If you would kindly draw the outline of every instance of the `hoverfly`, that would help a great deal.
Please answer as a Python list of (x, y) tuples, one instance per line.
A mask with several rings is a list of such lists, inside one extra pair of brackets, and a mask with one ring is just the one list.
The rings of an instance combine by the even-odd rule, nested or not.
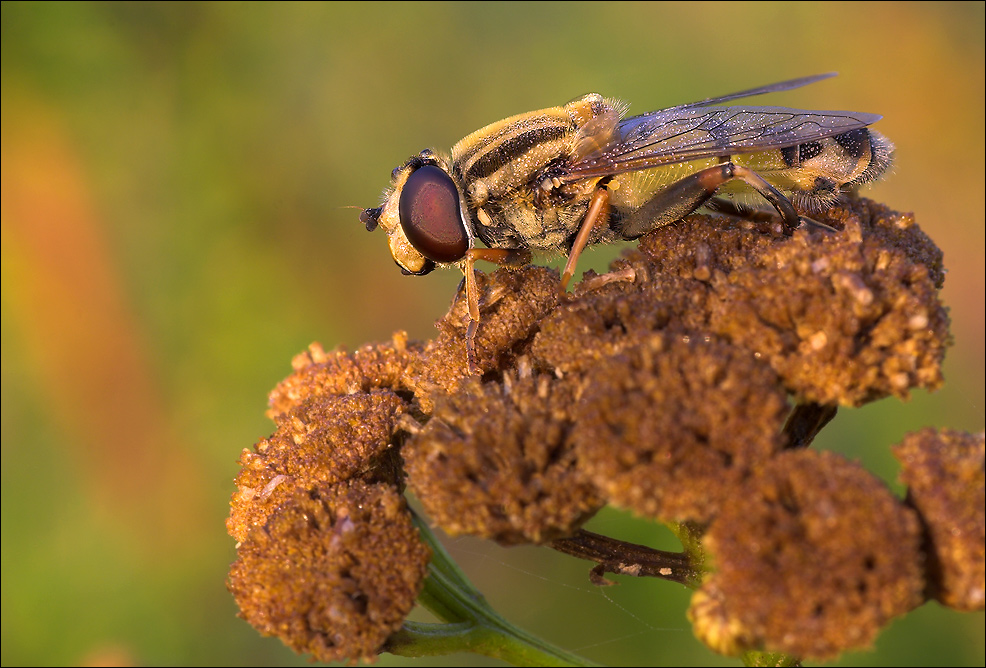
[(807, 222), (795, 208), (817, 213), (832, 205), (841, 195), (881, 176), (891, 164), (893, 144), (868, 126), (881, 119), (880, 115), (845, 111), (816, 111), (767, 106), (722, 106), (723, 102), (801, 87), (835, 75), (831, 73), (787, 81), (626, 118), (627, 105), (591, 92), (564, 105), (513, 116), (479, 129), (458, 142), (447, 156), (426, 149), (394, 170), (381, 207), (365, 209), (359, 217), (369, 231), (381, 226), (387, 234), (392, 257), (406, 274), (423, 275), (440, 266), (455, 265), (463, 272), (470, 319), (466, 342), (470, 371), (475, 372), (473, 339), (480, 316), (474, 264), (481, 259), (505, 266), (530, 263), (533, 252), (568, 253), (560, 284), (564, 293), (582, 249), (591, 244), (634, 239), (653, 229), (679, 220), (705, 204), (730, 208), (730, 199), (744, 190), (757, 192), (778, 212), (788, 235)]

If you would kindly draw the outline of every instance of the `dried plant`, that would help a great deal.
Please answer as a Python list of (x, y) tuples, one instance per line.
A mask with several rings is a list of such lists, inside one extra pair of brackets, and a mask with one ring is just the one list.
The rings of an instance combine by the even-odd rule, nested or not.
[[(859, 198), (829, 210), (822, 221), (838, 232), (813, 229), (782, 237), (746, 220), (698, 215), (647, 234), (602, 276), (590, 274), (568, 295), (559, 295), (557, 272), (534, 266), (479, 276), (482, 316), (475, 338), (477, 376), (466, 365), (466, 300), (456, 299), (431, 342), (409, 342), (402, 332), (387, 343), (327, 352), (316, 343), (293, 361), (294, 372), (271, 392), (269, 411), (277, 431), (243, 454), (227, 529), (239, 545), (228, 583), (247, 622), (320, 661), (369, 660), (384, 651), (416, 656), (470, 650), (521, 663), (584, 663), (529, 636), (492, 612), (404, 503), (405, 485), (417, 496), (432, 522), (451, 534), (470, 534), (507, 544), (536, 543), (593, 561), (592, 581), (603, 585), (607, 571), (670, 579), (695, 589), (688, 615), (697, 636), (715, 650), (753, 662), (831, 659), (848, 649), (868, 646), (887, 622), (932, 598), (960, 610), (984, 609), (984, 435), (924, 430), (895, 447), (908, 497), (901, 499), (856, 462), (808, 447), (841, 406), (858, 406), (890, 395), (905, 400), (912, 388), (936, 389), (949, 336), (947, 314), (938, 297), (944, 275), (941, 253), (909, 216)], [(665, 552), (584, 531), (582, 524), (607, 503), (672, 527), (683, 541), (682, 553)], [(446, 623), (426, 626), (404, 621), (417, 599)]]

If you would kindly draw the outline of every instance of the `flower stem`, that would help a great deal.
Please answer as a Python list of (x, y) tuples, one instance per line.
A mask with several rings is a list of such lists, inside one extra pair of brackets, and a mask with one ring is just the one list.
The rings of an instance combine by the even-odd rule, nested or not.
[(432, 551), (429, 573), (418, 601), (445, 623), (433, 624), (408, 622), (387, 641), (386, 652), (404, 656), (430, 656), (464, 652), (471, 652), (497, 658), (515, 665), (568, 666), (584, 666), (597, 665), (581, 657), (553, 646), (511, 624), (492, 609), (481, 593), (474, 588), (423, 521), (415, 515), (415, 520), (424, 541)]
[(743, 665), (747, 666), (756, 667), (792, 667), (801, 665), (800, 659), (793, 656), (781, 653), (767, 652), (749, 651), (742, 654)]

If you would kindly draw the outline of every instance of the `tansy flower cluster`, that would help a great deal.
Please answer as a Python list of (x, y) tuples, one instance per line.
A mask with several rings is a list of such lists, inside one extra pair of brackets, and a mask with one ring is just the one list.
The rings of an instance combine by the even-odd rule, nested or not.
[[(941, 364), (949, 339), (947, 314), (937, 295), (944, 278), (941, 253), (910, 218), (867, 200), (851, 200), (828, 211), (822, 221), (837, 232), (809, 228), (784, 237), (751, 221), (698, 215), (647, 234), (603, 275), (588, 274), (570, 295), (559, 295), (557, 272), (534, 266), (479, 275), (481, 318), (475, 338), (477, 375), (466, 364), (466, 299), (457, 298), (432, 341), (411, 342), (400, 332), (389, 342), (327, 353), (316, 343), (293, 361), (294, 371), (269, 396), (276, 432), (242, 454), (227, 527), (239, 548), (227, 582), (247, 622), (320, 661), (369, 660), (390, 647), (424, 585), (430, 557), (403, 497), (413, 491), (433, 524), (452, 534), (470, 534), (507, 544), (538, 543), (596, 562), (594, 582), (606, 571), (665, 577), (695, 589), (688, 614), (697, 636), (720, 653), (780, 652), (796, 658), (830, 659), (847, 649), (867, 646), (887, 622), (932, 598), (963, 611), (984, 608), (984, 435), (925, 429), (894, 447), (908, 495), (899, 499), (881, 481), (852, 460), (808, 447), (838, 409), (941, 385)], [(607, 503), (676, 528), (686, 548), (671, 555), (585, 532), (581, 525)]]

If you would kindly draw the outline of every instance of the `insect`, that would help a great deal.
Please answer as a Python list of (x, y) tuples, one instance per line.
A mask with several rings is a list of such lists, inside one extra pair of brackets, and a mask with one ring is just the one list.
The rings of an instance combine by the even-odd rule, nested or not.
[(406, 274), (424, 275), (441, 266), (456, 266), (463, 272), (470, 319), (466, 340), (470, 371), (476, 372), (473, 338), (481, 315), (474, 268), (477, 259), (514, 267), (531, 262), (533, 252), (566, 253), (568, 258), (561, 275), (561, 291), (565, 291), (581, 251), (590, 244), (634, 239), (653, 229), (679, 220), (703, 205), (734, 208), (734, 198), (757, 193), (777, 211), (788, 234), (811, 221), (798, 215), (797, 207), (814, 214), (834, 204), (841, 195), (881, 176), (892, 163), (893, 144), (870, 127), (881, 115), (844, 111), (816, 111), (767, 106), (722, 106), (732, 100), (801, 87), (835, 75), (830, 73), (787, 81), (625, 118), (627, 104), (591, 93), (559, 106), (512, 116), (475, 131), (457, 143), (447, 155), (426, 149), (394, 170), (380, 207), (365, 209), (359, 217), (369, 231), (379, 226), (386, 232), (392, 257)]

